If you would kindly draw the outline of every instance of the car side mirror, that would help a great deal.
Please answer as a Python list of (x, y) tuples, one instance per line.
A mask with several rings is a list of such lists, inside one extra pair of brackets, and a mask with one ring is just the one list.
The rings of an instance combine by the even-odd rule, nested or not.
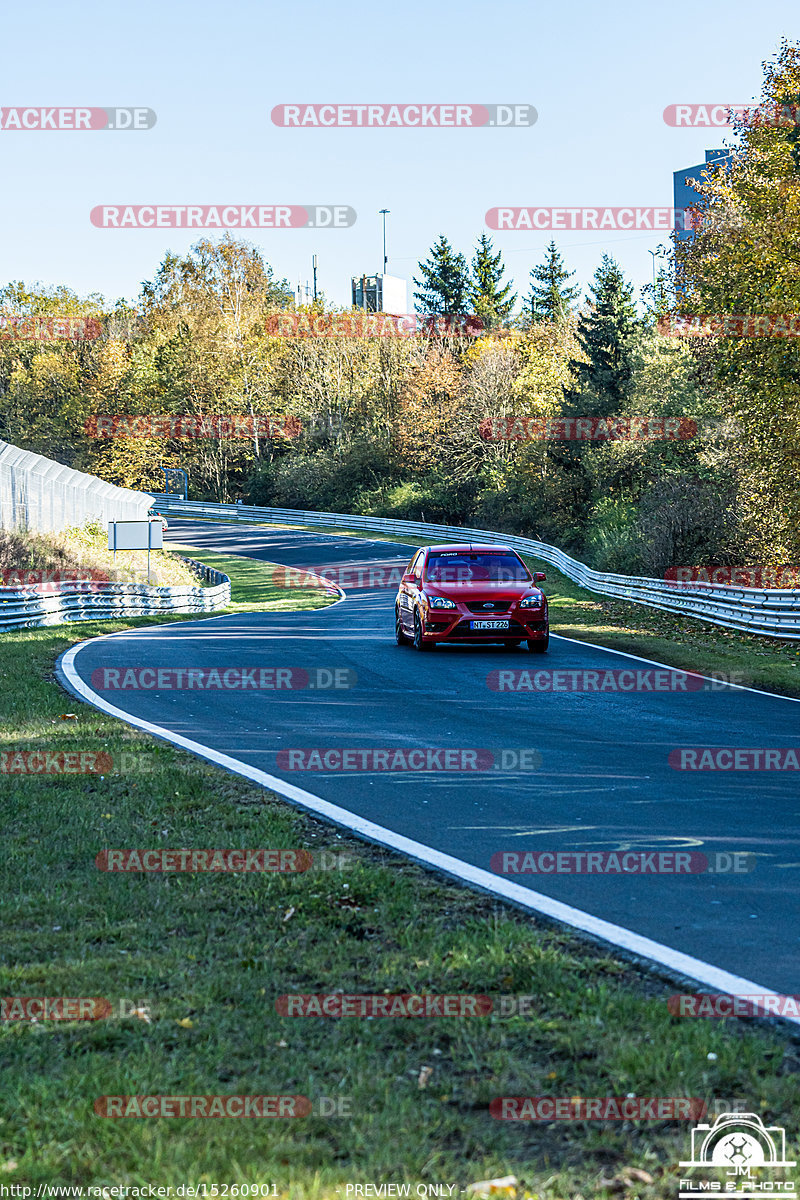
[(534, 583), (538, 583), (546, 581), (546, 573), (542, 572), (534, 572), (533, 577)]
[(415, 574), (411, 573), (407, 573), (402, 576), (401, 582), (405, 584), (418, 584), (418, 578)]

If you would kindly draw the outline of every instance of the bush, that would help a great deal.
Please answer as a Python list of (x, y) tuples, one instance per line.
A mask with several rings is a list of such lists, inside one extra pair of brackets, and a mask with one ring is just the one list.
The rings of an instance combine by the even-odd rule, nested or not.
[(588, 521), (584, 536), (585, 554), (588, 564), (596, 570), (621, 574), (641, 574), (642, 564), (642, 550), (637, 507), (632, 501), (606, 497), (595, 506)]
[(248, 501), (253, 504), (310, 510), (355, 512), (361, 491), (391, 478), (391, 462), (388, 449), (381, 445), (359, 441), (340, 449), (329, 447), (310, 453), (294, 453), (262, 466), (248, 480)]
[(553, 463), (534, 446), (522, 452), (509, 466), (506, 477), (485, 484), (479, 496), (475, 512), (475, 524), (482, 528), (517, 534), (553, 544), (571, 553), (581, 546), (582, 526), (576, 522), (575, 476)]
[(738, 540), (735, 485), (713, 477), (677, 476), (660, 481), (644, 494), (639, 505), (638, 522), (644, 573), (659, 576), (670, 566), (736, 563), (742, 561), (737, 549)]
[(380, 516), (402, 520), (416, 520), (442, 524), (469, 524), (475, 505), (477, 485), (473, 480), (447, 482), (436, 475), (361, 492), (356, 512), (362, 515)]

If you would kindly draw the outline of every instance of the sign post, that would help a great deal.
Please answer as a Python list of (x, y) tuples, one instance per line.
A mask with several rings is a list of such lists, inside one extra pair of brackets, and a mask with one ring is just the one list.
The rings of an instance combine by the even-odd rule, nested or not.
[(108, 523), (108, 549), (113, 551), (115, 562), (117, 550), (147, 550), (147, 579), (150, 584), (150, 549), (163, 549), (163, 530), (160, 518), (156, 520), (130, 521), (113, 521)]
[(168, 468), (162, 466), (160, 469), (165, 473), (165, 495), (181, 495), (183, 500), (187, 500), (188, 490), (188, 476), (186, 471), (182, 468)]

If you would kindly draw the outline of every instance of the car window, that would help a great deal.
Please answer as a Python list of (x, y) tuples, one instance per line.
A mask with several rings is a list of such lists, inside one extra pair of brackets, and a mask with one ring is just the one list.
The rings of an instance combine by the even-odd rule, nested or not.
[(419, 575), (421, 572), (423, 556), (423, 551), (419, 550), (412, 558), (406, 573)]

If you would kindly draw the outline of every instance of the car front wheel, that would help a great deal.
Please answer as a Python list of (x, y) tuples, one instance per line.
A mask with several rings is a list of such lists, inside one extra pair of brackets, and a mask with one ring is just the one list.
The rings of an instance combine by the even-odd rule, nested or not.
[(400, 612), (399, 608), (396, 606), (395, 615), (395, 622), (396, 642), (399, 647), (407, 644), (409, 640), (402, 627)]
[(413, 645), (415, 650), (428, 652), (434, 648), (435, 643), (423, 641), (422, 623), (418, 612), (415, 612), (414, 619), (414, 634)]
[(543, 654), (547, 652), (549, 645), (549, 634), (544, 640), (527, 639), (527, 647), (530, 653)]

